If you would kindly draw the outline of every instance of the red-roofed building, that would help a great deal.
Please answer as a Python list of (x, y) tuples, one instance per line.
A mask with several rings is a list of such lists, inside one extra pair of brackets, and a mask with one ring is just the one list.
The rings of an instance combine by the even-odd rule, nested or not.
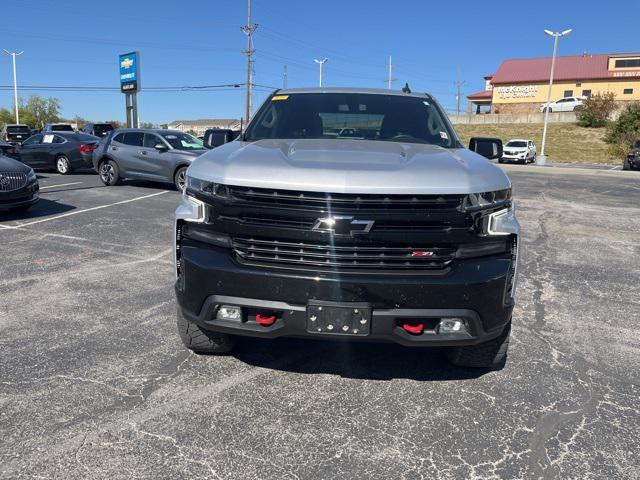
[[(561, 56), (556, 58), (553, 87), (551, 97), (552, 102), (567, 97), (589, 96), (596, 93), (613, 92), (617, 102), (624, 103), (640, 100), (640, 53), (627, 53), (623, 54), (585, 54), (577, 56)], [(549, 77), (551, 65), (551, 57), (505, 60), (494, 74), (485, 78), (486, 83), (485, 90), (468, 95), (470, 110), (472, 105), (476, 105), (476, 113), (483, 111), (490, 111), (494, 113), (530, 113), (539, 112), (542, 104), (547, 102)]]

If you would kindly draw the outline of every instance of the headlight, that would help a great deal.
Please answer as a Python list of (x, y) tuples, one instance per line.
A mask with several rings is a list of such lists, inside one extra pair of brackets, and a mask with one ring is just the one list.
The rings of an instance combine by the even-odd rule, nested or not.
[(186, 194), (195, 195), (200, 195), (208, 197), (215, 197), (226, 198), (228, 195), (228, 190), (226, 186), (206, 180), (196, 178), (192, 176), (187, 176), (187, 185), (185, 191)]
[(504, 189), (496, 191), (468, 194), (465, 198), (463, 205), (463, 210), (468, 211), (481, 210), (489, 208), (496, 207), (503, 205), (509, 205), (511, 200), (511, 189)]
[(491, 235), (502, 235), (519, 234), (520, 226), (515, 216), (515, 207), (511, 206), (510, 208), (500, 210), (489, 215), (487, 234)]
[(37, 177), (33, 169), (31, 168), (27, 175), (27, 183), (32, 183), (36, 181), (37, 181)]

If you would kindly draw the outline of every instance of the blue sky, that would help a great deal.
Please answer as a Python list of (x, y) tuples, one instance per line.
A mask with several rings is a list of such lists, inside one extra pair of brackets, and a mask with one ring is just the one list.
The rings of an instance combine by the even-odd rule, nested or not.
[[(324, 72), (325, 86), (386, 87), (388, 55), (393, 55), (396, 89), (408, 82), (412, 89), (434, 93), (447, 109), (455, 109), (455, 80), (459, 68), (464, 94), (483, 89), (483, 75), (493, 72), (503, 59), (550, 55), (552, 42), (541, 30), (573, 28), (575, 32), (560, 41), (560, 54), (601, 53), (640, 50), (637, 37), (640, 2), (542, 1), (526, 3), (508, 1), (447, 3), (418, 0), (404, 0), (398, 3), (367, 0), (335, 1), (254, 0), (254, 22), (260, 24), (253, 39), (256, 52), (255, 83), (269, 87), (282, 87), (283, 66), (287, 64), (289, 87), (318, 85), (318, 68), (313, 58), (329, 57)], [(246, 0), (135, 1), (3, 0), (3, 27), (0, 31), (0, 48), (25, 52), (18, 59), (18, 84), (36, 86), (118, 86), (117, 54), (138, 49), (141, 53), (143, 90), (139, 95), (140, 120), (163, 123), (176, 119), (241, 117), (245, 105), (243, 88), (214, 91), (185, 91), (171, 92), (145, 91), (143, 87), (190, 86), (244, 83), (246, 38), (238, 28), (246, 22)], [(34, 93), (60, 98), (64, 117), (79, 115), (93, 120), (124, 119), (124, 96), (117, 91), (86, 92), (22, 91), (21, 97)], [(4, 55), (0, 67), (0, 85), (12, 85), (11, 59)], [(12, 91), (0, 89), (0, 106), (11, 107)], [(256, 90), (256, 108), (271, 89), (261, 87)]]

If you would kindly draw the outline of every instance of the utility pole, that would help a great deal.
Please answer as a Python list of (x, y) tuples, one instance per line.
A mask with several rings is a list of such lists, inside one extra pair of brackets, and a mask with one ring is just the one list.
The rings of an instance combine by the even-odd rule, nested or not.
[(286, 89), (287, 87), (288, 82), (288, 78), (287, 65), (284, 65), (283, 72), (283, 88)]
[(246, 88), (245, 113), (245, 118), (247, 125), (251, 116), (252, 106), (252, 78), (253, 56), (255, 52), (254, 47), (253, 49), (252, 35), (258, 26), (257, 24), (253, 24), (251, 20), (251, 10), (252, 0), (248, 0), (248, 11), (247, 24), (241, 28), (242, 32), (247, 36), (247, 48), (243, 52), (247, 57)]
[(455, 83), (456, 87), (456, 115), (459, 116), (460, 114), (461, 91), (461, 87), (465, 82), (460, 79), (460, 70), (458, 67), (457, 74), (457, 79)]
[(536, 163), (540, 165), (546, 165), (547, 156), (545, 154), (545, 148), (548, 122), (549, 106), (551, 99), (553, 82), (555, 63), (557, 53), (558, 41), (561, 36), (565, 36), (572, 32), (572, 29), (568, 29), (561, 32), (555, 32), (545, 29), (544, 32), (546, 35), (554, 37), (554, 42), (550, 74), (547, 102), (544, 109), (545, 114), (541, 149), (541, 153), (537, 158)]
[(323, 66), (328, 60), (328, 58), (324, 58), (322, 59), (314, 59), (314, 63), (315, 62), (319, 64), (319, 86), (322, 87), (323, 83)]
[(14, 104), (15, 112), (16, 124), (19, 124), (19, 112), (18, 103), (17, 86), (16, 63), (16, 56), (22, 55), (23, 51), (17, 53), (15, 52), (10, 52), (5, 49), (3, 49), (6, 54), (12, 56), (13, 69), (13, 73), (14, 95)]
[(392, 89), (392, 84), (395, 79), (392, 76), (392, 57), (393, 56), (389, 55), (388, 72), (388, 79), (387, 81), (388, 85), (388, 89)]

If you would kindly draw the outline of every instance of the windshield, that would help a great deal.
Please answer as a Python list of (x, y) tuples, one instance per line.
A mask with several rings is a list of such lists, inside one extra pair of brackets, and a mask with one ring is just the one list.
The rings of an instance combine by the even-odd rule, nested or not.
[(52, 125), (51, 127), (51, 131), (67, 131), (72, 132), (74, 131), (71, 125), (61, 124), (59, 125)]
[(165, 133), (161, 136), (175, 149), (182, 150), (199, 150), (204, 149), (203, 143), (198, 139), (188, 134), (184, 133)]
[(523, 141), (510, 141), (505, 145), (508, 147), (522, 148), (527, 146), (527, 142)]
[(249, 126), (244, 140), (310, 138), (393, 141), (399, 142), (433, 144), (449, 148), (457, 145), (453, 133), (448, 127), (439, 110), (424, 97), (376, 94), (348, 93), (297, 93), (286, 95), (275, 95), (263, 105)]

